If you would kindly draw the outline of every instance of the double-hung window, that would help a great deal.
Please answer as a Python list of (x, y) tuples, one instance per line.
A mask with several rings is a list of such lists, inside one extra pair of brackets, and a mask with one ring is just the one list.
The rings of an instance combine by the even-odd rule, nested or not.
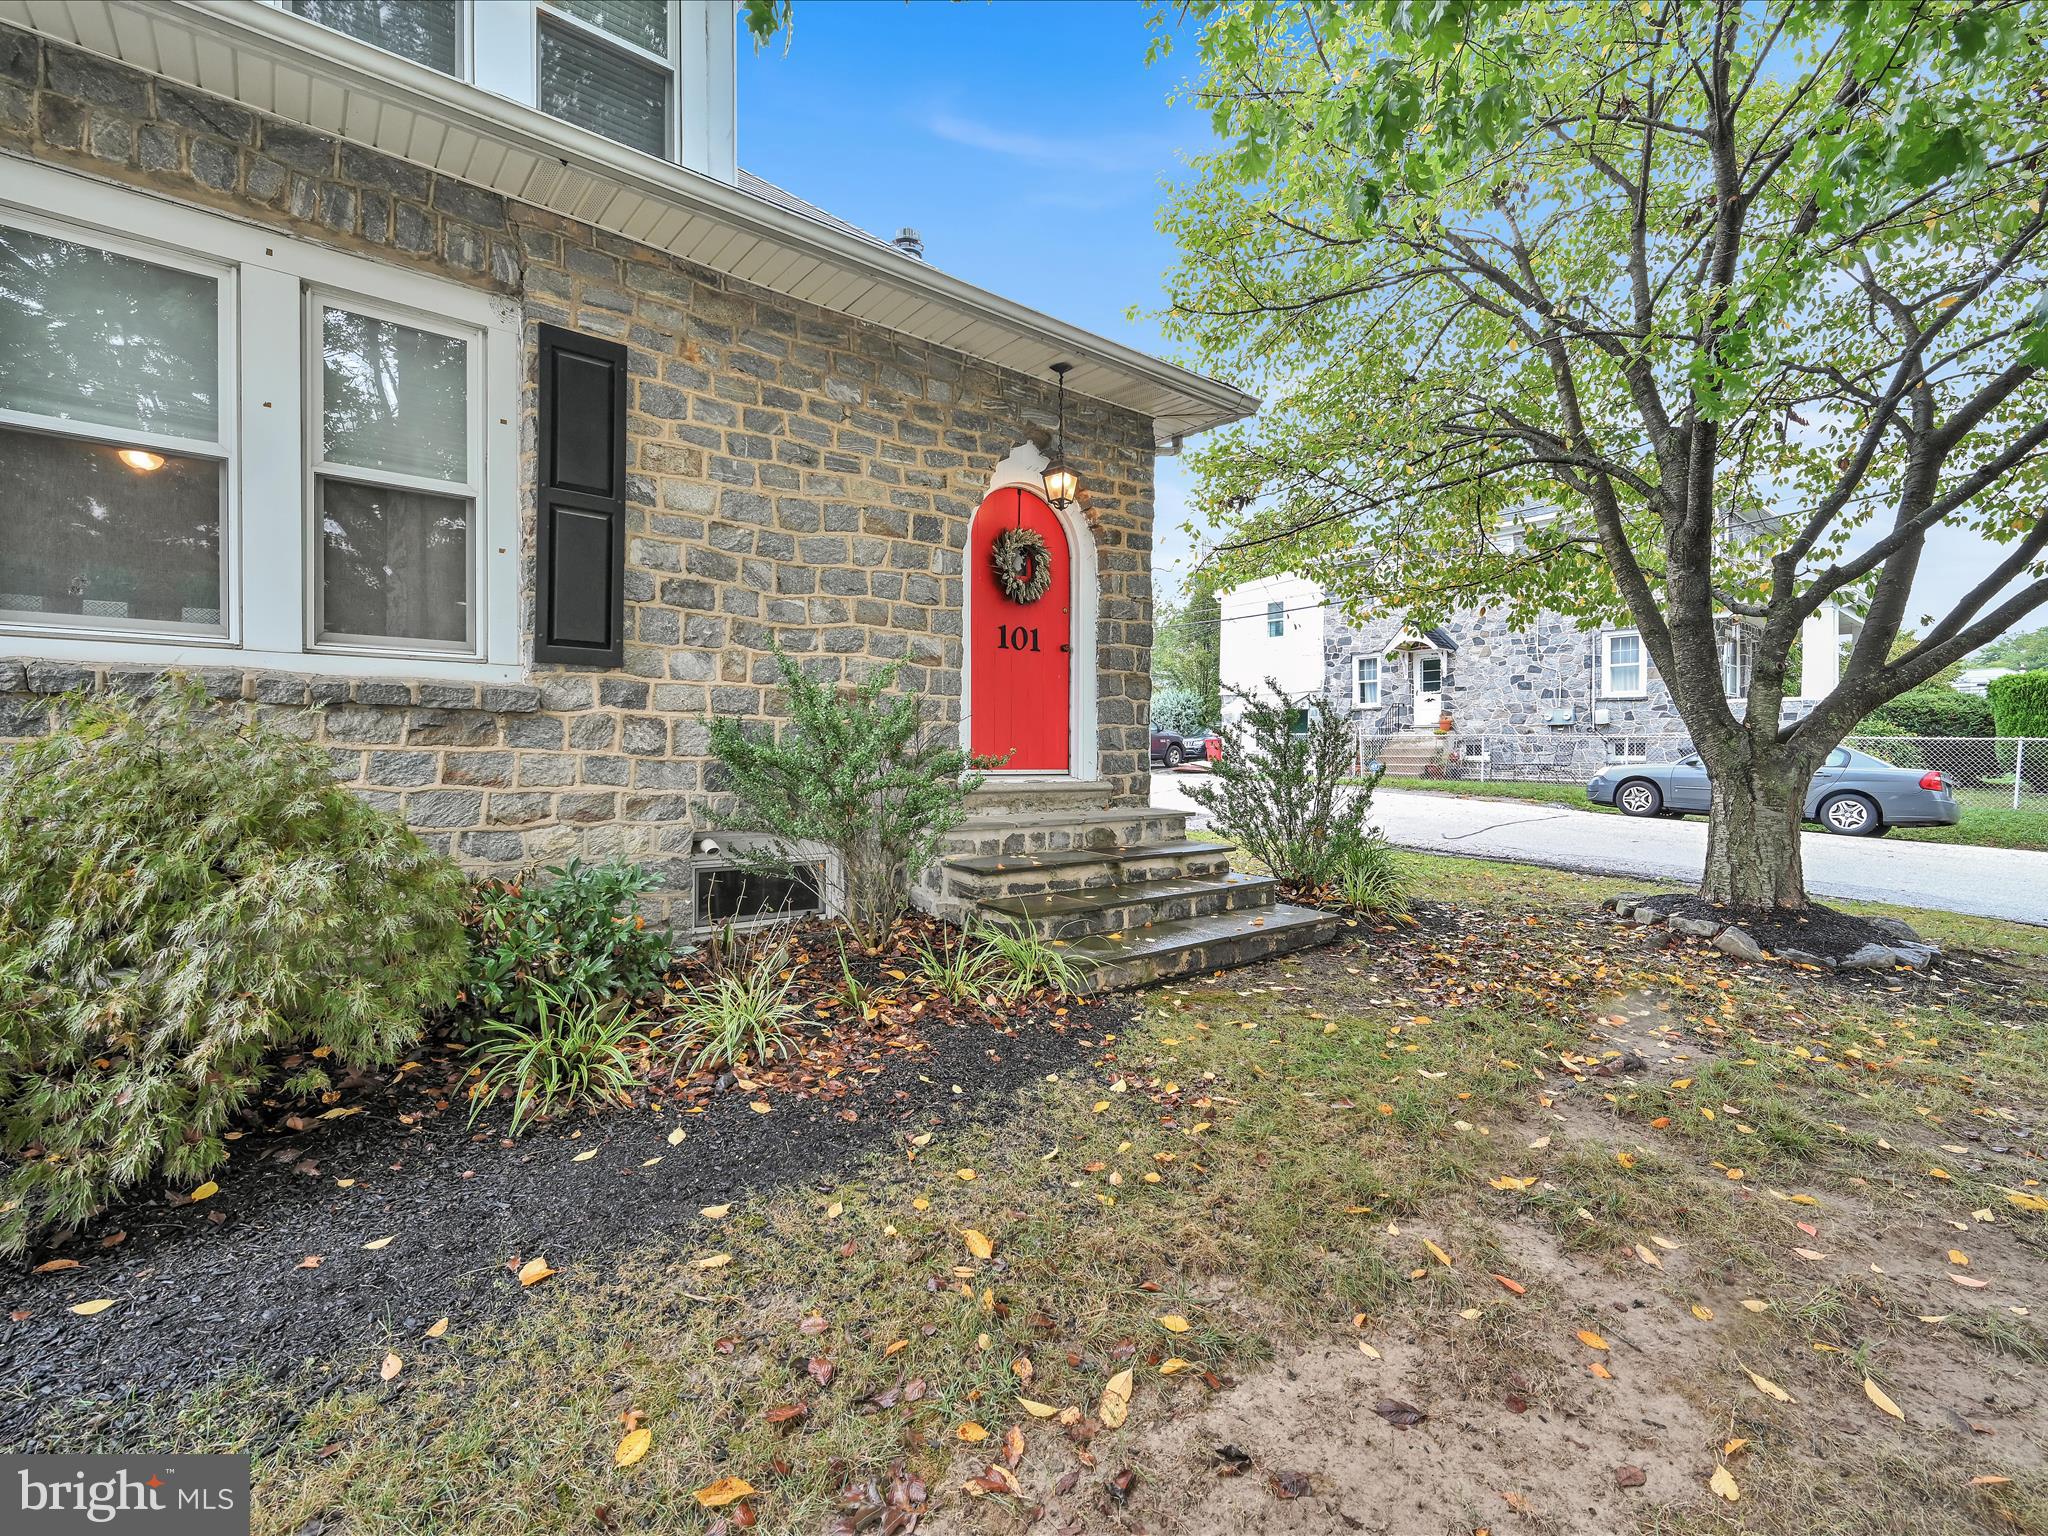
[(468, 52), (464, 24), (470, 8), (463, 0), (285, 0), (289, 11), (438, 71), (458, 77), (465, 75)]
[[(664, 0), (271, 0), (289, 12), (648, 154), (713, 170), (686, 152), (679, 129), (682, 112), (680, 9)], [(713, 82), (730, 72), (729, 35), (714, 42), (717, 27), (704, 28), (705, 81), (696, 91), (729, 102), (729, 87), (721, 94)]]
[(1646, 667), (1640, 635), (1634, 631), (1614, 631), (1601, 635), (1601, 694), (1612, 697), (1641, 697), (1646, 695)]
[(475, 642), (476, 514), (481, 487), (480, 336), (385, 311), (364, 300), (316, 294), (309, 305), (308, 355), (317, 359), (312, 380), (310, 495), (321, 533), (314, 547), (315, 644), (325, 647), (473, 651)]
[(548, 0), (537, 12), (538, 106), (546, 113), (655, 156), (672, 157), (672, 106), (676, 91), (671, 9), (663, 0)]
[(1750, 689), (1754, 663), (1754, 634), (1748, 626), (1731, 622), (1724, 629), (1720, 640), (1719, 653), (1725, 697), (1731, 700), (1746, 699)]
[(1361, 708), (1377, 708), (1380, 704), (1380, 658), (1371, 656), (1354, 658), (1354, 705)]
[(1268, 637), (1282, 637), (1285, 632), (1285, 607), (1282, 601), (1273, 601), (1268, 603), (1266, 611)]
[(0, 621), (68, 631), (209, 637), (223, 634), (226, 522), (232, 491), (235, 290), (230, 270), (198, 256), (164, 252), (115, 238), (82, 241), (58, 223), (0, 209)]
[(518, 529), (519, 316), (515, 305), (447, 281), (301, 243), (219, 216), (26, 163), (13, 168), (6, 190), (28, 207), (0, 201), (0, 644), (9, 654), (117, 664), (262, 667), (351, 675), (509, 679), (520, 675)]

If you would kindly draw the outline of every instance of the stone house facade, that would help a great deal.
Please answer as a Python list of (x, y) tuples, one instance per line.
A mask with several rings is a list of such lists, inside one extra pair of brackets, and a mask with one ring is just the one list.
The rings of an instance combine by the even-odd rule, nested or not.
[[(1517, 628), (1492, 613), (1464, 610), (1423, 628), (1390, 613), (1357, 619), (1312, 581), (1282, 576), (1247, 584), (1221, 596), (1221, 672), (1226, 695), (1274, 681), (1293, 696), (1321, 695), (1355, 722), (1362, 738), (1388, 743), (1387, 761), (1402, 771), (1462, 772), (1484, 759), (1489, 771), (1546, 768), (1577, 771), (1610, 757), (1669, 759), (1691, 748), (1667, 685), (1634, 630), (1612, 625), (1585, 627), (1563, 614), (1545, 613)], [(1833, 689), (1843, 637), (1854, 632), (1855, 618), (1829, 607), (1809, 620), (1802, 635), (1800, 694), (1785, 707), (1796, 715)], [(1738, 707), (1748, 691), (1751, 657), (1748, 631), (1731, 622), (1723, 627), (1722, 684)]]
[[(968, 551), (978, 509), (1003, 486), (1032, 497), (1048, 454), (1063, 455), (1083, 493), (1056, 521), (1072, 542), (1072, 714), (1067, 765), (1008, 786), (1082, 788), (1107, 807), (1146, 798), (1154, 456), (1163, 440), (1244, 414), (1250, 398), (987, 295), (734, 169), (709, 193), (668, 165), (461, 81), (416, 81), (418, 69), (283, 11), (166, 10), (148, 59), (131, 37), (40, 33), (49, 13), (2, 5), (0, 61), (0, 279), (60, 286), (94, 252), (103, 296), (138, 269), (219, 307), (222, 373), (187, 392), (212, 397), (218, 428), (99, 427), (63, 400), (0, 398), (0, 739), (37, 734), (53, 696), (82, 688), (145, 689), (172, 668), (195, 675), (224, 704), (322, 743), (339, 778), (477, 870), (505, 873), (573, 858), (646, 862), (672, 921), (697, 922), (691, 878), (722, 815), (705, 723), (712, 715), (777, 722), (776, 650), (835, 683), (893, 665), (936, 727), (974, 734)], [(99, 568), (60, 530), (73, 459), (98, 474), (114, 458), (202, 482), (215, 518), (171, 597), (159, 572)], [(588, 393), (549, 379), (548, 337), (619, 363), (624, 473), (611, 536), (571, 562), (547, 553), (577, 530), (556, 507), (582, 508), (559, 465), (580, 452), (560, 425)], [(203, 89), (210, 49), (327, 69), (386, 110), (377, 127), (347, 109)], [(709, 16), (709, 65), (684, 49), (676, 71), (730, 69), (730, 0), (681, 0), (671, 37)], [(586, 580), (606, 625), (588, 664), (550, 659), (581, 644), (562, 592)], [(536, 146), (559, 144), (580, 185), (522, 198), (505, 186), (548, 183)], [(298, 452), (268, 412), (304, 419), (311, 447)], [(358, 571), (348, 540), (366, 526), (380, 542)], [(437, 432), (450, 446), (444, 466), (394, 469), (427, 456)], [(467, 379), (453, 407), (419, 380)], [(403, 109), (414, 129), (399, 147), (388, 124)], [(1056, 386), (1057, 361), (1075, 362), (1062, 405)], [(187, 68), (162, 33), (195, 45)], [(121, 483), (114, 516), (141, 493)]]

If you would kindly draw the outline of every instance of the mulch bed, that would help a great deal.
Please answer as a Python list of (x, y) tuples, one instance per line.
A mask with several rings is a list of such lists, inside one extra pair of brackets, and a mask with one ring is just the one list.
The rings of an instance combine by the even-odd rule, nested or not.
[[(183, 1190), (145, 1189), (70, 1238), (0, 1268), (0, 1444), (19, 1451), (75, 1450), (81, 1420), (117, 1445), (151, 1400), (170, 1400), (241, 1374), (314, 1383), (299, 1407), (358, 1377), (383, 1327), (414, 1337), (443, 1314), (463, 1322), (504, 1312), (518, 1295), (517, 1263), (540, 1254), (562, 1269), (655, 1242), (711, 1239), (699, 1208), (835, 1175), (862, 1157), (923, 1131), (997, 1110), (1024, 1083), (1086, 1064), (1104, 1032), (1122, 1032), (1136, 1009), (1118, 995), (1063, 1005), (1041, 996), (997, 1016), (924, 998), (897, 976), (903, 959), (852, 957), (854, 971), (900, 994), (873, 1019), (848, 1019), (821, 999), (839, 980), (839, 950), (822, 930), (796, 936), (816, 975), (799, 1055), (772, 1071), (651, 1082), (642, 1103), (532, 1126), (515, 1142), (501, 1105), (469, 1123), (461, 1043), (442, 1036), (423, 1041), (405, 1069), (344, 1083), (335, 1106), (268, 1104), (244, 1124), (212, 1197), (194, 1204)], [(54, 1409), (68, 1444), (41, 1443), (36, 1426)], [(118, 1304), (90, 1318), (68, 1308), (101, 1297)]]
[(1652, 897), (1638, 904), (1654, 908), (1666, 916), (1685, 915), (1738, 925), (1765, 949), (1775, 953), (1789, 949), (1836, 958), (1849, 956), (1867, 944), (1895, 943), (1895, 938), (1866, 919), (1814, 903), (1798, 913), (1766, 908), (1735, 908), (1718, 905), (1687, 892)]

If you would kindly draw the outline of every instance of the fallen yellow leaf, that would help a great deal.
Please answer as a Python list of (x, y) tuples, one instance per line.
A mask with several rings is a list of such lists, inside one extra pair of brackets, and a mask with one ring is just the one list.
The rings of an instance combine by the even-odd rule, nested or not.
[(394, 1379), (403, 1370), (403, 1359), (395, 1353), (387, 1352), (380, 1365), (379, 1374), (382, 1380), (388, 1382)]
[(977, 1259), (988, 1260), (993, 1257), (994, 1245), (992, 1239), (977, 1229), (963, 1229), (960, 1234), (969, 1252)]
[(692, 1260), (692, 1266), (700, 1270), (709, 1270), (725, 1266), (731, 1262), (731, 1256), (726, 1253), (717, 1253)]
[(1735, 1479), (1725, 1466), (1718, 1464), (1710, 1479), (1710, 1490), (1728, 1502), (1736, 1502), (1740, 1496), (1740, 1490)]
[(680, 1144), (685, 1138), (686, 1133), (682, 1127), (678, 1127), (670, 1131), (666, 1139), (668, 1144), (672, 1146)]
[(208, 1180), (193, 1190), (188, 1198), (190, 1202), (195, 1203), (205, 1200), (218, 1193), (219, 1189), (217, 1182)]
[(959, 1439), (968, 1443), (979, 1443), (988, 1437), (988, 1430), (978, 1423), (970, 1421), (957, 1426), (956, 1433)]
[(1112, 1376), (1105, 1384), (1098, 1406), (1098, 1417), (1105, 1426), (1112, 1429), (1120, 1427), (1126, 1421), (1133, 1385), (1133, 1372), (1126, 1368)]
[(1759, 1391), (1769, 1398), (1782, 1403), (1791, 1403), (1795, 1400), (1781, 1387), (1774, 1382), (1744, 1367), (1745, 1373)]
[(652, 1431), (644, 1426), (632, 1430), (623, 1436), (615, 1451), (614, 1463), (617, 1468), (630, 1466), (642, 1459), (651, 1447)]
[(754, 1493), (754, 1487), (744, 1479), (736, 1476), (728, 1476), (693, 1491), (693, 1497), (702, 1508), (718, 1508), (738, 1501)]
[(1869, 1400), (1883, 1412), (1903, 1422), (1905, 1416), (1896, 1403), (1879, 1387), (1867, 1375), (1863, 1382), (1864, 1391)]
[(1450, 1256), (1439, 1246), (1431, 1240), (1423, 1239), (1423, 1245), (1430, 1254), (1441, 1264), (1446, 1267), (1450, 1267), (1452, 1263)]
[(1581, 1343), (1592, 1349), (1604, 1351), (1609, 1350), (1609, 1344), (1602, 1336), (1595, 1332), (1583, 1329), (1577, 1331), (1576, 1336)]
[(557, 1273), (542, 1256), (536, 1256), (525, 1263), (516, 1274), (521, 1287), (529, 1287)]
[(444, 1336), (449, 1326), (450, 1319), (444, 1316), (426, 1329), (423, 1336), (429, 1338), (438, 1338)]
[(1173, 1314), (1159, 1316), (1158, 1322), (1167, 1331), (1178, 1334), (1188, 1332), (1191, 1325), (1184, 1317)]
[(713, 1220), (723, 1219), (732, 1209), (731, 1203), (717, 1205), (700, 1208), (700, 1216), (706, 1219)]
[(600, 1148), (592, 1148), (574, 1155), (572, 1161), (581, 1162), (590, 1160), (598, 1155)]
[(367, 1251), (378, 1251), (384, 1249), (395, 1240), (395, 1235), (370, 1241), (361, 1246)]
[(74, 1305), (69, 1308), (72, 1313), (82, 1316), (94, 1316), (117, 1304), (117, 1300), (112, 1298), (101, 1298)]
[(1017, 1401), (1027, 1413), (1036, 1418), (1052, 1418), (1060, 1411), (1055, 1406), (1021, 1397)]

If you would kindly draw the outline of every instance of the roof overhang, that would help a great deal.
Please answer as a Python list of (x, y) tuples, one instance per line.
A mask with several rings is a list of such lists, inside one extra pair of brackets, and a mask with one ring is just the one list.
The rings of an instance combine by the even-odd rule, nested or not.
[(344, 138), (694, 262), (739, 280), (1030, 376), (1045, 376), (1053, 361), (1072, 360), (1069, 389), (1150, 418), (1158, 445), (1248, 416), (1260, 403), (1250, 394), (1017, 304), (876, 243), (689, 169), (634, 151), (481, 89), (251, 0), (0, 0), (0, 20), (274, 116)]

